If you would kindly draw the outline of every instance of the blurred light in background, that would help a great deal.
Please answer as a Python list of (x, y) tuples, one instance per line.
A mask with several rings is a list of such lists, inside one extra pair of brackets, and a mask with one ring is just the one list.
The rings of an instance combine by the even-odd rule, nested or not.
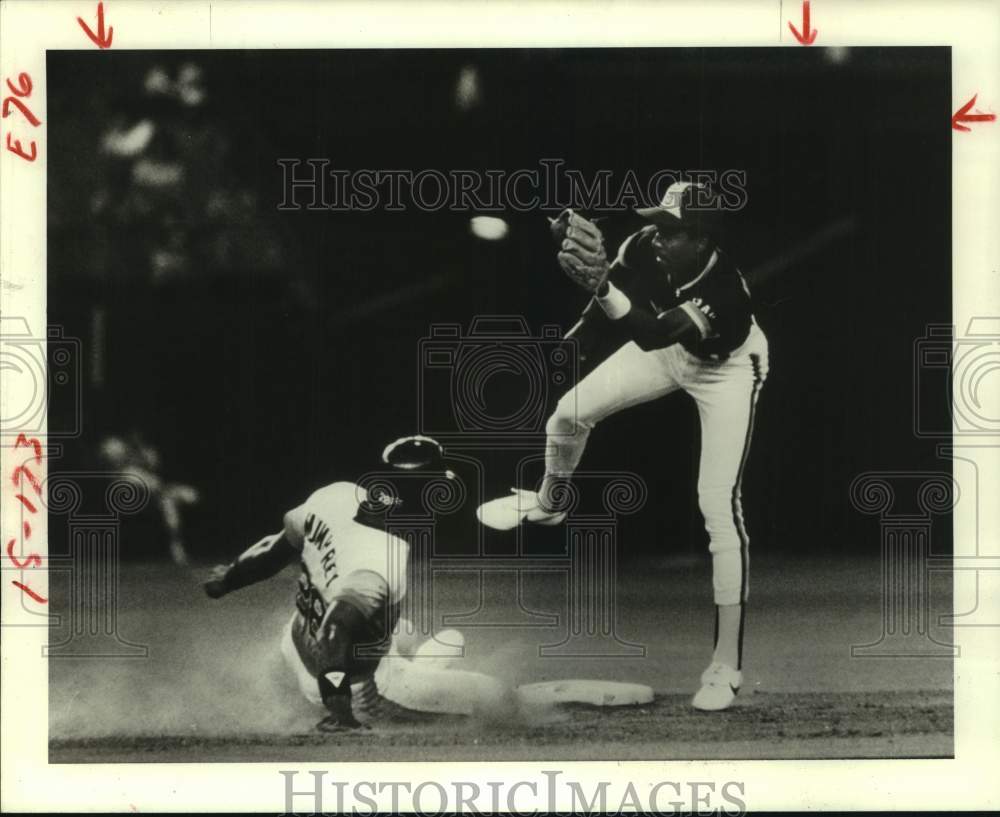
[(107, 153), (119, 157), (132, 157), (142, 152), (147, 147), (155, 132), (155, 124), (148, 119), (143, 119), (129, 129), (113, 128), (104, 134), (102, 146)]
[(471, 109), (479, 104), (482, 96), (479, 70), (474, 66), (468, 65), (462, 67), (459, 72), (455, 90), (455, 103), (459, 109), (465, 111)]
[(144, 81), (144, 88), (147, 94), (154, 96), (160, 95), (175, 98), (183, 105), (192, 107), (200, 105), (206, 98), (204, 87), (202, 69), (194, 63), (188, 62), (180, 66), (176, 80), (172, 79), (169, 73), (163, 66), (157, 65), (151, 68), (146, 75)]
[(501, 218), (489, 216), (475, 216), (470, 219), (470, 229), (473, 235), (484, 240), (499, 240), (505, 238), (509, 231), (507, 223)]
[(850, 48), (842, 46), (832, 46), (824, 49), (824, 56), (828, 62), (837, 65), (845, 64), (849, 59), (850, 55)]
[(205, 100), (205, 92), (202, 86), (202, 71), (198, 66), (192, 63), (186, 63), (180, 67), (177, 84), (177, 94), (182, 104), (190, 106), (200, 105)]
[(150, 187), (170, 187), (178, 185), (182, 181), (184, 173), (184, 166), (178, 162), (171, 162), (154, 159), (141, 158), (132, 167), (132, 179), (139, 185)]
[(158, 65), (151, 68), (147, 74), (144, 81), (144, 87), (146, 92), (151, 95), (169, 93), (171, 86), (171, 81), (169, 76), (164, 68)]

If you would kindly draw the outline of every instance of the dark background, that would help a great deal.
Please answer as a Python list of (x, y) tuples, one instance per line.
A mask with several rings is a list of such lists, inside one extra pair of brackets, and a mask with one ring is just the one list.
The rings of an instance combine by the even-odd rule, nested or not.
[[(477, 314), (522, 314), (536, 333), (543, 324), (572, 325), (586, 298), (557, 268), (543, 212), (505, 212), (508, 238), (488, 243), (469, 233), (469, 212), (279, 212), (283, 184), (278, 158), (327, 158), (337, 168), (536, 169), (541, 158), (559, 158), (588, 177), (600, 168), (645, 179), (659, 168), (745, 170), (749, 203), (730, 222), (727, 247), (750, 277), (772, 358), (742, 492), (755, 551), (810, 555), (878, 550), (877, 522), (851, 508), (847, 488), (866, 470), (945, 470), (932, 441), (915, 439), (913, 345), (930, 323), (951, 323), (950, 50), (945, 48), (839, 49), (715, 49), (180, 52), (48, 52), (49, 321), (83, 341), (82, 438), (67, 442), (64, 468), (96, 467), (101, 440), (136, 432), (159, 452), (165, 477), (196, 486), (202, 499), (185, 514), (189, 550), (197, 557), (233, 554), (280, 525), (281, 514), (319, 485), (367, 470), (388, 440), (417, 429), (418, 343), (434, 322), (468, 323)], [(632, 469), (650, 484), (647, 507), (623, 523), (627, 555), (703, 554), (705, 541), (695, 501), (698, 419), (690, 399), (674, 396), (610, 418), (592, 435), (583, 469)], [(484, 462), (490, 497), (513, 484), (517, 453), (470, 451)], [(123, 539), (126, 556), (159, 557), (164, 553), (153, 522)], [(463, 551), (476, 536), (469, 500), (445, 546)], [(459, 105), (455, 85), (463, 67), (475, 70), (476, 94)], [(55, 393), (49, 427), (65, 423), (74, 407)], [(501, 401), (520, 385), (499, 375), (486, 391)], [(623, 235), (634, 225), (625, 214), (611, 215), (606, 231)], [(561, 540), (561, 533), (533, 533), (539, 548)], [(927, 410), (944, 410), (946, 392), (930, 394)], [(133, 129), (145, 120), (154, 130), (144, 143)], [(489, 547), (509, 551), (511, 538), (490, 537)]]

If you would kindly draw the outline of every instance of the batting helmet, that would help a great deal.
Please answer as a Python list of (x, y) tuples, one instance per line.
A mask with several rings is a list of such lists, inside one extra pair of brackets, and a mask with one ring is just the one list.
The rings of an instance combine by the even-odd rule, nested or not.
[(378, 508), (385, 509), (394, 514), (420, 514), (426, 512), (425, 492), (436, 482), (456, 480), (454, 473), (447, 468), (443, 447), (434, 439), (419, 434), (397, 439), (384, 448), (379, 468), (362, 477), (361, 484), (367, 491), (369, 511)]

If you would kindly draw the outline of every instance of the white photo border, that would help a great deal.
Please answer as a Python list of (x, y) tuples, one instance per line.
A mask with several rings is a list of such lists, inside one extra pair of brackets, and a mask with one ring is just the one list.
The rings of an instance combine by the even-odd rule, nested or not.
[[(586, 781), (605, 776), (632, 782), (640, 792), (659, 781), (744, 781), (743, 799), (750, 810), (821, 809), (955, 809), (999, 807), (1000, 691), (996, 628), (955, 628), (954, 638), (962, 653), (955, 661), (955, 759), (931, 760), (493, 763), (323, 763), (48, 765), (48, 668), (41, 652), (48, 631), (24, 605), (5, 564), (2, 590), (2, 808), (6, 811), (284, 811), (284, 770), (298, 770), (299, 789), (311, 770), (324, 769), (340, 780), (410, 780), (487, 782), (496, 778), (542, 780), (542, 770), (560, 769), (566, 777)], [(791, 35), (786, 22), (797, 22), (798, 2), (735, 0), (728, 2), (511, 2), (245, 2), (110, 0), (103, 5), (115, 49), (240, 49), (244, 48), (694, 46), (802, 47)], [(24, 317), (32, 328), (46, 324), (46, 50), (94, 48), (75, 19), (80, 15), (94, 25), (97, 0), (6, 0), (0, 4), (0, 81), (28, 73), (34, 82), (29, 105), (42, 124), (35, 128), (11, 116), (0, 123), (4, 140), (9, 130), (26, 146), (36, 141), (39, 158), (30, 163), (5, 148), (0, 151), (0, 303), (4, 315)], [(940, 111), (945, 118), (977, 93), (979, 111), (995, 111), (1000, 102), (1000, 3), (959, 0), (950, 2), (814, 0), (811, 20), (820, 33), (816, 46), (935, 45), (952, 47), (952, 111)], [(974, 316), (1000, 316), (1000, 122), (953, 133), (953, 322), (960, 333)], [(996, 549), (1000, 540), (1000, 510), (987, 500), (976, 514), (960, 503), (954, 517), (956, 556), (965, 542), (978, 540)], [(997, 472), (1000, 447), (984, 439), (974, 455), (981, 475)], [(955, 610), (973, 606), (969, 581), (955, 579)], [(15, 511), (15, 489), (5, 475), (0, 493), (5, 515)], [(1000, 598), (978, 598), (986, 620), (1000, 621)], [(525, 810), (552, 805), (522, 789), (516, 804)], [(12, 448), (3, 448), (3, 475), (11, 468)], [(47, 592), (45, 570), (32, 577), (41, 592)], [(39, 543), (46, 539), (42, 518), (35, 530)], [(388, 792), (376, 798), (383, 809), (389, 804)]]

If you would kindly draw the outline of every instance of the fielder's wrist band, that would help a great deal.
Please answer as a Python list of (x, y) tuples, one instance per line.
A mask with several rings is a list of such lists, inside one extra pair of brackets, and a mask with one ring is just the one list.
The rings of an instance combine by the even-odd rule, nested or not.
[(696, 326), (702, 339), (709, 337), (712, 329), (711, 324), (706, 316), (690, 301), (686, 301), (679, 306), (688, 316)]
[(631, 309), (631, 302), (627, 296), (612, 284), (608, 283), (608, 291), (606, 295), (602, 296), (597, 296), (597, 301), (607, 316), (613, 320), (618, 320), (625, 317)]

